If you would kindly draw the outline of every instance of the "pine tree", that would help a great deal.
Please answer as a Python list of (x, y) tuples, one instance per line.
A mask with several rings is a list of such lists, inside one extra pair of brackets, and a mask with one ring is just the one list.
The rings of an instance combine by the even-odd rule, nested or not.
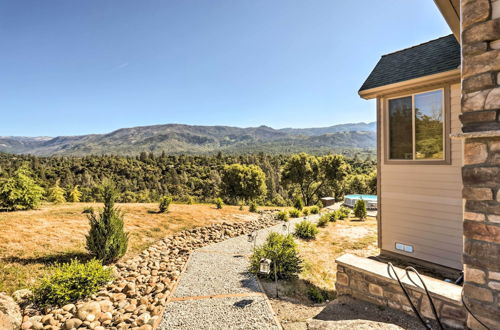
[(59, 180), (57, 180), (55, 184), (49, 191), (49, 200), (54, 203), (57, 204), (61, 204), (66, 202), (64, 189), (59, 186)]
[(116, 187), (110, 182), (106, 182), (103, 186), (102, 192), (104, 203), (104, 207), (98, 214), (92, 213), (88, 215), (90, 226), (89, 234), (86, 236), (87, 242), (87, 248), (92, 255), (101, 260), (105, 265), (116, 261), (126, 253), (128, 245), (128, 234), (124, 230), (124, 226), (123, 213), (118, 209), (113, 206), (117, 196)]
[(82, 195), (80, 191), (78, 189), (78, 185), (76, 185), (69, 193), (69, 201), (73, 203), (77, 203), (80, 202), (81, 195)]

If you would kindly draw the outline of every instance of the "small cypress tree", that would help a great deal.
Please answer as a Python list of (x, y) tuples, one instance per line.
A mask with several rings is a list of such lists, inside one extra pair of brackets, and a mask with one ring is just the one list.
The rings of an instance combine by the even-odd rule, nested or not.
[(364, 201), (361, 199), (360, 199), (356, 201), (354, 208), (354, 215), (361, 220), (363, 220), (366, 218), (367, 214), (366, 206)]
[(49, 200), (54, 203), (57, 204), (61, 204), (66, 202), (65, 193), (64, 189), (59, 186), (59, 180), (57, 180), (53, 187), (49, 189)]
[(223, 200), (221, 198), (217, 198), (215, 201), (216, 207), (218, 209), (222, 209), (224, 204)]
[(114, 184), (107, 182), (103, 185), (102, 192), (104, 203), (104, 207), (97, 215), (93, 212), (88, 215), (90, 226), (89, 234), (86, 236), (87, 242), (87, 248), (92, 255), (101, 260), (105, 265), (116, 261), (126, 253), (128, 245), (128, 234), (124, 230), (123, 213), (118, 209), (114, 205), (117, 195)]
[(159, 207), (159, 213), (164, 213), (168, 212), (169, 207), (172, 202), (172, 198), (169, 196), (163, 196), (160, 198)]
[(69, 201), (73, 203), (77, 203), (80, 202), (81, 195), (82, 195), (80, 191), (78, 190), (78, 186), (77, 184), (69, 193)]
[(250, 202), (249, 207), (249, 212), (255, 213), (256, 211), (257, 213), (258, 206), (256, 202), (255, 201), (251, 201), (253, 202)]

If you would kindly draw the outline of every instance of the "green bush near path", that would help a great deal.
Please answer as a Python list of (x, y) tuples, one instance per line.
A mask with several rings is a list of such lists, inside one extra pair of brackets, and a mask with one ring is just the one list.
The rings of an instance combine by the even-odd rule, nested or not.
[(280, 211), (277, 215), (277, 219), (280, 220), (284, 221), (288, 221), (288, 212), (286, 211)]
[(316, 225), (316, 224), (313, 223), (307, 220), (303, 220), (295, 225), (295, 236), (296, 236), (303, 239), (315, 239), (315, 238), (319, 231)]
[(296, 218), (300, 217), (301, 213), (298, 209), (291, 209), (289, 212), (289, 216), (292, 218)]
[[(268, 235), (265, 243), (255, 249), (250, 259), (250, 272), (257, 274), (262, 277), (270, 279), (274, 279), (274, 266), (276, 262), (276, 271), (278, 279), (288, 279), (297, 276), (302, 270), (302, 264), (303, 262), (298, 253), (297, 244), (296, 244), (292, 235), (286, 235), (273, 232)], [(271, 272), (268, 274), (260, 274), (260, 263), (261, 259), (268, 259), (272, 260), (271, 267)]]
[(327, 214), (323, 214), (319, 219), (318, 222), (318, 226), (321, 227), (325, 227), (330, 221), (331, 216), (328, 212)]
[(33, 289), (33, 299), (35, 303), (42, 306), (49, 305), (61, 305), (76, 301), (91, 295), (98, 291), (100, 287), (109, 282), (112, 278), (112, 272), (110, 268), (103, 267), (99, 260), (94, 259), (86, 263), (82, 263), (74, 259), (70, 263), (62, 264), (58, 264), (50, 268), (48, 275), (40, 279)]

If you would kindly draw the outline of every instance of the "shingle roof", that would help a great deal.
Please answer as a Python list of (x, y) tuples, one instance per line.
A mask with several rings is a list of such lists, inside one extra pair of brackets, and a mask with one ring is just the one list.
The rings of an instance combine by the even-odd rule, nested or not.
[(429, 75), (452, 70), (458, 68), (460, 64), (460, 46), (453, 34), (392, 53), (383, 55), (360, 89), (360, 91), (417, 78)]

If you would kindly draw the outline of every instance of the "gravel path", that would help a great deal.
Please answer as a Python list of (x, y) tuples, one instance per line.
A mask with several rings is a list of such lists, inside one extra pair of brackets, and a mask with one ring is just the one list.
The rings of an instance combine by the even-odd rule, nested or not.
[[(247, 236), (241, 236), (198, 249), (191, 256), (166, 309), (158, 329), (281, 329), (267, 298), (260, 286), (256, 277), (247, 271), (249, 264), (248, 257), (252, 251), (254, 244), (247, 241)], [(256, 245), (262, 244), (270, 231), (283, 232), (282, 224), (257, 231)], [(300, 222), (302, 218), (289, 220), (291, 232), (295, 223)], [(318, 216), (308, 216), (313, 221), (317, 220)]]

